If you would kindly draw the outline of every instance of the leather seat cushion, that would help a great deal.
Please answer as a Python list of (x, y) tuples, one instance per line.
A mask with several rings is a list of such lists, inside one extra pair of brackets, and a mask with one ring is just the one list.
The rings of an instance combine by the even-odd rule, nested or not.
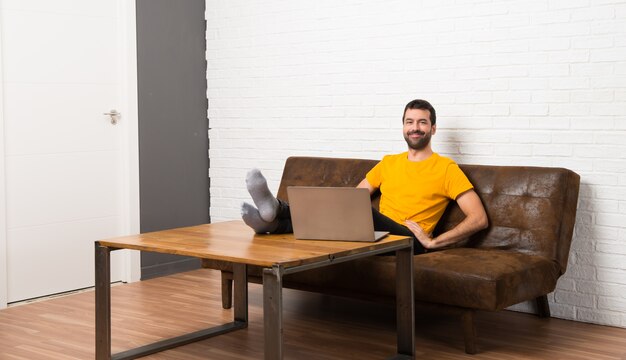
[(420, 300), (483, 310), (499, 310), (517, 303), (546, 294), (554, 290), (559, 274), (559, 265), (555, 262), (540, 256), (502, 250), (491, 250), (468, 248), (458, 248), (414, 256), (415, 274), (415, 288), (416, 298)]
[[(484, 310), (499, 310), (520, 302), (546, 294), (554, 290), (559, 273), (559, 267), (557, 263), (544, 257), (503, 250), (495, 250), (467, 248), (456, 248), (414, 256), (414, 288), (416, 300)], [(391, 256), (377, 256), (292, 274), (285, 276), (284, 287), (313, 291), (322, 291), (326, 293), (372, 300), (395, 297), (395, 258)], [(262, 275), (262, 268), (252, 266), (247, 269), (251, 280), (259, 282)], [(232, 271), (226, 263), (221, 270)]]

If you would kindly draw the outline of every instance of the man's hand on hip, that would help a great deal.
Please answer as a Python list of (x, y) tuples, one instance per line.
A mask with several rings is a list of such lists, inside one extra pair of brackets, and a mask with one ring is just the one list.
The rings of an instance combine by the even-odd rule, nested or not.
[(419, 224), (415, 222), (410, 220), (406, 220), (405, 223), (409, 230), (414, 234), (418, 241), (422, 244), (424, 248), (429, 249), (432, 247), (432, 239), (431, 234), (426, 233)]

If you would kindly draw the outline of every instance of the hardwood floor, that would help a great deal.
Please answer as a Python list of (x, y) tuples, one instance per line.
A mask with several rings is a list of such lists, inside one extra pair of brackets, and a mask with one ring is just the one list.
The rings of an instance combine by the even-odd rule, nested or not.
[[(416, 321), (417, 359), (608, 359), (626, 360), (626, 329), (608, 327), (550, 318), (542, 319), (532, 315), (506, 311), (497, 313), (478, 312), (476, 318), (479, 354), (465, 355), (460, 319), (445, 313), (418, 310)], [(230, 321), (232, 317), (231, 310), (221, 310), (220, 280), (218, 271), (204, 269), (112, 288), (112, 333), (113, 353), (159, 340)], [(285, 359), (382, 359), (395, 353), (395, 316), (394, 307), (291, 290), (284, 290)], [(12, 307), (0, 311), (0, 360), (94, 359), (94, 293), (90, 291), (50, 300)], [(262, 288), (250, 283), (249, 288), (249, 328), (146, 357), (143, 359), (262, 359), (263, 353)]]

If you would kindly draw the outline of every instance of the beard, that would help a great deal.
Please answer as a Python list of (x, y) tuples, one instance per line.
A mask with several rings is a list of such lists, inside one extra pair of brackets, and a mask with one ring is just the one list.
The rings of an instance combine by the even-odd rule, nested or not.
[[(430, 142), (432, 136), (432, 132), (427, 133), (419, 131), (413, 131), (404, 134), (404, 138), (407, 143), (408, 147), (414, 150), (423, 150)], [(413, 134), (418, 134), (423, 136), (418, 139), (413, 139), (409, 137)]]

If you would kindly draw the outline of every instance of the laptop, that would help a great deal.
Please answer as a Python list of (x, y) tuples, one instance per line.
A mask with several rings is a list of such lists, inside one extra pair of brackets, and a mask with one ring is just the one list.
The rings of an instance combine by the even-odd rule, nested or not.
[(294, 235), (296, 239), (352, 241), (374, 242), (386, 236), (389, 232), (375, 232), (372, 217), (370, 194), (368, 189), (348, 187), (323, 187), (289, 186), (287, 189)]

